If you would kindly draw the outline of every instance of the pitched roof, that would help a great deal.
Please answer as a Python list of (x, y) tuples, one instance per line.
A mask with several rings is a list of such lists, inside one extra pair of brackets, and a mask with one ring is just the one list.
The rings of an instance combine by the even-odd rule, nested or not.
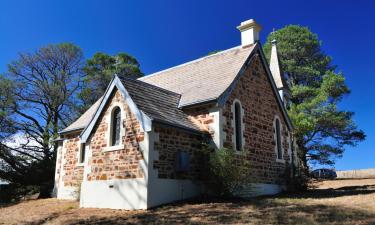
[(77, 130), (84, 129), (90, 121), (95, 113), (103, 97), (101, 97), (84, 113), (75, 121), (67, 127), (60, 132), (60, 133), (64, 133)]
[(257, 44), (244, 48), (241, 46), (236, 47), (211, 55), (171, 68), (143, 77), (138, 79), (140, 80), (171, 91), (181, 94), (181, 99), (178, 105), (181, 107), (216, 99), (224, 92), (233, 81), (239, 72), (248, 57), (256, 45)]
[(161, 88), (144, 82), (132, 79), (121, 77), (119, 77), (126, 90), (129, 94), (131, 98), (140, 110), (142, 111), (153, 120), (189, 129), (198, 131), (200, 130), (192, 121), (188, 119), (188, 115), (183, 112), (178, 106), (181, 96), (182, 95)]
[[(192, 130), (199, 131), (199, 129), (192, 121), (188, 119), (188, 115), (178, 108), (178, 105), (181, 95), (161, 88), (144, 82), (119, 76), (121, 82), (138, 108), (144, 112), (148, 116), (152, 119), (157, 121), (175, 125)], [(69, 126), (59, 133), (64, 133), (77, 130), (84, 129), (90, 122), (98, 108), (103, 98), (102, 97), (92, 105), (85, 113)]]
[[(188, 117), (180, 107), (196, 104), (218, 99), (234, 81), (248, 58), (254, 50), (261, 48), (258, 43), (247, 47), (239, 46), (208, 56), (168, 69), (135, 80), (118, 76), (118, 78), (138, 108), (153, 120), (189, 129), (198, 131), (199, 129)], [(66, 132), (85, 128), (89, 125), (95, 114), (101, 104), (102, 98), (101, 98), (75, 122), (61, 132)], [(279, 104), (283, 111), (289, 124), (289, 119), (282, 103)], [(276, 86), (272, 80), (271, 82), (275, 89), (276, 97), (281, 101), (276, 90)], [(271, 76), (271, 72), (267, 72)]]

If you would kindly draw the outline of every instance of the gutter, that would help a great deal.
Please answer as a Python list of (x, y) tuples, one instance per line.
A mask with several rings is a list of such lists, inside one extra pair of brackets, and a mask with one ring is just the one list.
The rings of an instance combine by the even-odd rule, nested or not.
[(66, 130), (63, 130), (57, 133), (59, 134), (62, 135), (60, 134), (64, 134), (76, 131), (82, 130), (86, 127), (77, 127), (79, 128), (74, 128)]
[(168, 122), (158, 119), (152, 118), (151, 120), (161, 124), (173, 127), (182, 129), (195, 134), (204, 134), (205, 132), (203, 131), (191, 128), (176, 124)]
[(194, 102), (188, 104), (180, 105), (177, 107), (181, 109), (195, 106), (199, 105), (203, 105), (216, 102), (218, 98), (219, 97), (215, 97), (213, 98), (207, 99)]

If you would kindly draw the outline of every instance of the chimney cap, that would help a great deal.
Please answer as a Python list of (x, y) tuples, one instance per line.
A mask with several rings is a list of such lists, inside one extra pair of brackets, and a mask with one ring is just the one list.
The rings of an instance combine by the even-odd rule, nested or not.
[(253, 19), (248, 19), (250, 20), (243, 21), (238, 27), (237, 25), (237, 29), (241, 31), (241, 32), (251, 28), (255, 28), (258, 32), (259, 31), (263, 28)]

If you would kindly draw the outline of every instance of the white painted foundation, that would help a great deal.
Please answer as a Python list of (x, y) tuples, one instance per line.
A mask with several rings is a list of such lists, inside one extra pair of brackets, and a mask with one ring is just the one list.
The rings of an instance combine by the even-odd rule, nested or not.
[(58, 200), (59, 199), (74, 200), (78, 199), (79, 195), (79, 188), (75, 187), (65, 187), (62, 185), (60, 185), (56, 191), (57, 195)]
[(185, 180), (163, 179), (156, 179), (152, 181), (154, 182), (149, 182), (148, 199), (148, 208), (154, 207), (163, 204), (194, 197), (201, 193), (201, 188), (199, 184), (194, 183), (190, 180)]
[(247, 198), (259, 196), (269, 195), (273, 195), (277, 194), (281, 192), (286, 189), (283, 186), (275, 184), (254, 183), (250, 184), (237, 193), (235, 194), (240, 197)]
[(140, 209), (147, 209), (147, 185), (144, 178), (138, 178), (134, 179), (126, 179), (95, 181), (83, 181), (81, 187), (80, 206), (86, 208), (100, 208), (123, 209), (129, 210)]

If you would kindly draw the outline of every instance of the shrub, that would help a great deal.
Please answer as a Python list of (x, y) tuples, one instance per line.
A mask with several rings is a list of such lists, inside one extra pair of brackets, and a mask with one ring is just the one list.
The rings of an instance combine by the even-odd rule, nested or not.
[(204, 181), (210, 193), (218, 196), (225, 197), (231, 197), (245, 185), (249, 185), (249, 169), (247, 160), (245, 160), (245, 153), (239, 153), (232, 149), (223, 148), (216, 150), (212, 150), (212, 148), (208, 148), (208, 161), (207, 168), (204, 169), (205, 173), (204, 177)]
[(306, 170), (302, 167), (297, 167), (293, 165), (289, 164), (287, 164), (285, 168), (284, 179), (285, 177), (287, 191), (289, 192), (302, 191), (306, 191), (308, 186), (310, 185), (310, 180), (306, 173)]

